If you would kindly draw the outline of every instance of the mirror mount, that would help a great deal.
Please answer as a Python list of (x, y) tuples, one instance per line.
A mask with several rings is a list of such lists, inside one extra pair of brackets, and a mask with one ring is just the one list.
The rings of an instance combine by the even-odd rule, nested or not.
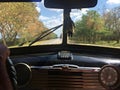
[(63, 14), (63, 45), (67, 45), (67, 36), (72, 37), (74, 30), (75, 26), (73, 21), (72, 20), (70, 16), (71, 9), (64, 9)]

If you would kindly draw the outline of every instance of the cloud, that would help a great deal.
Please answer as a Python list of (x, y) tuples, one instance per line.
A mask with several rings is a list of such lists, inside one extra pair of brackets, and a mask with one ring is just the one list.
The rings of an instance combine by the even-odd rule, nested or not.
[(50, 11), (54, 11), (58, 13), (60, 12), (64, 12), (63, 11), (62, 9), (49, 9)]
[[(46, 16), (42, 16), (42, 14), (39, 18), (47, 28), (52, 28), (57, 26), (63, 23), (63, 18), (61, 14), (57, 16), (51, 16), (50, 18)], [(56, 31), (55, 32), (59, 37), (62, 32), (61, 29), (63, 28), (61, 28)]]
[(40, 14), (41, 11), (41, 7), (40, 9), (41, 2), (35, 2), (36, 8), (36, 9)]
[(41, 3), (44, 4), (44, 0), (42, 0)]
[(107, 0), (107, 4), (120, 4), (120, 0)]
[(110, 9), (106, 9), (106, 12), (110, 12)]
[(49, 17), (44, 16), (40, 15), (39, 18), (39, 20), (44, 21), (50, 20), (49, 19)]
[[(38, 8), (43, 9), (41, 10), (41, 13), (39, 17), (39, 20), (42, 21), (43, 23), (47, 28), (52, 28), (63, 23), (63, 15), (62, 15), (62, 10), (59, 9), (47, 9), (44, 7), (44, 0), (42, 0), (42, 3), (38, 3), (38, 5), (37, 5), (38, 8), (37, 8), (39, 10)], [(56, 34), (58, 35), (60, 35), (60, 33), (62, 33), (60, 30), (55, 31)], [(45, 14), (43, 13), (49, 12), (48, 15)], [(54, 14), (52, 15), (51, 13), (54, 13), (55, 12), (56, 14), (55, 15)], [(46, 11), (45, 10), (46, 10)], [(52, 12), (51, 11), (52, 11)], [(50, 15), (49, 15), (50, 14)], [(60, 28), (61, 29), (61, 28)]]
[(42, 16), (42, 14), (39, 18), (42, 22), (43, 20), (44, 25), (48, 27), (49, 28), (54, 27), (58, 25), (62, 24), (63, 20), (61, 15), (57, 16), (51, 16), (50, 18), (46, 16)]
[(40, 14), (41, 10), (39, 7), (36, 7), (36, 9)]
[(83, 14), (86, 14), (89, 9), (85, 9), (79, 10), (75, 9), (73, 10), (72, 10), (71, 14), (71, 18), (75, 21), (80, 20)]

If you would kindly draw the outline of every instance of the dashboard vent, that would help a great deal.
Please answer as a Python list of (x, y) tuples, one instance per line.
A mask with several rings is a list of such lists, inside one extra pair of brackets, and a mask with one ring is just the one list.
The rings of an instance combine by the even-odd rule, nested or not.
[(32, 71), (32, 79), (30, 83), (30, 87), (31, 87), (35, 90), (80, 90), (78, 89), (83, 90), (105, 90), (100, 84), (98, 78), (98, 71), (97, 71), (93, 69), (64, 69), (66, 70), (58, 69), (49, 69), (37, 68), (33, 68)]

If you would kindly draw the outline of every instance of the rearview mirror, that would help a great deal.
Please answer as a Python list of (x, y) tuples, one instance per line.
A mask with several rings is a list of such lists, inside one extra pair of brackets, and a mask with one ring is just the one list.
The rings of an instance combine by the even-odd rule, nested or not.
[(97, 2), (97, 0), (44, 0), (44, 4), (46, 8), (50, 8), (63, 9), (77, 9), (84, 8), (88, 8), (96, 6)]
[(41, 2), (41, 0), (0, 0), (0, 2)]

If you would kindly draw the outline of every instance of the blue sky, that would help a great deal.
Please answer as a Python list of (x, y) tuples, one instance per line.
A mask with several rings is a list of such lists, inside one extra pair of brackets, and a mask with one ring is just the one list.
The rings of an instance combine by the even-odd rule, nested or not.
[[(37, 12), (40, 12), (39, 20), (43, 22), (46, 27), (51, 28), (55, 26), (59, 25), (63, 22), (62, 15), (63, 10), (61, 9), (49, 9), (44, 7), (44, 5), (43, 0), (42, 1), (41, 3), (37, 3), (37, 7), (35, 8), (39, 11)], [(72, 9), (71, 16), (74, 22), (75, 21), (80, 20), (80, 18), (81, 18), (84, 13), (85, 15), (87, 11), (91, 9), (97, 10), (100, 14), (101, 13), (105, 11), (109, 11), (111, 9), (115, 7), (120, 6), (120, 0), (98, 0), (98, 5), (97, 3), (96, 7), (92, 8), (85, 8), (81, 10), (77, 9), (73, 10)], [(62, 32), (60, 31), (56, 31), (57, 32), (54, 32), (58, 34)]]

